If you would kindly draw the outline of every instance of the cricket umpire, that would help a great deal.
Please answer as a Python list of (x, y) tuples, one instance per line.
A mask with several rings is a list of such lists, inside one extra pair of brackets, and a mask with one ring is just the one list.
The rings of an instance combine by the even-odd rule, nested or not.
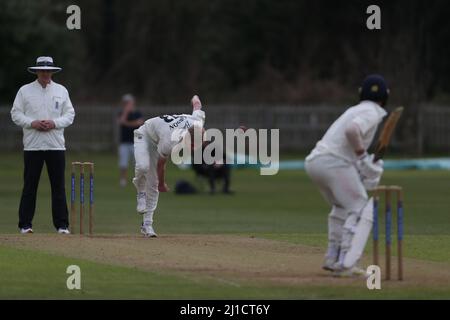
[(36, 80), (21, 87), (16, 95), (11, 112), (11, 116), (14, 123), (23, 128), (24, 184), (19, 209), (19, 228), (21, 233), (33, 233), (32, 222), (35, 211), (37, 190), (42, 169), (45, 162), (51, 186), (53, 224), (59, 234), (68, 234), (68, 213), (65, 189), (65, 150), (64, 129), (73, 123), (75, 113), (67, 89), (63, 86), (52, 81), (52, 74), (62, 70), (55, 66), (51, 57), (37, 57), (36, 66), (28, 67), (28, 71), (38, 76)]

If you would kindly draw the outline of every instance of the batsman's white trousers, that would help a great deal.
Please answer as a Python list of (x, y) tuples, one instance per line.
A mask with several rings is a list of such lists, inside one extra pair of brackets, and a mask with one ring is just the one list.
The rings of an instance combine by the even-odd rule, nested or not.
[(134, 145), (135, 167), (135, 177), (133, 180), (138, 192), (145, 192), (147, 196), (147, 212), (144, 216), (144, 222), (148, 221), (153, 222), (153, 213), (157, 206), (159, 195), (158, 186), (157, 165), (159, 157), (157, 150), (157, 143), (152, 140), (146, 131), (146, 127), (145, 125), (134, 131)]
[(356, 223), (361, 211), (365, 206), (368, 200), (368, 196), (357, 171), (355, 166), (348, 162), (332, 155), (318, 155), (306, 158), (305, 167), (307, 173), (318, 188), (323, 197), (332, 207), (331, 211), (328, 218), (328, 235), (329, 243), (327, 256), (333, 258), (337, 256), (342, 246), (346, 247), (350, 245), (346, 242), (342, 243), (344, 233), (352, 233), (352, 229)]

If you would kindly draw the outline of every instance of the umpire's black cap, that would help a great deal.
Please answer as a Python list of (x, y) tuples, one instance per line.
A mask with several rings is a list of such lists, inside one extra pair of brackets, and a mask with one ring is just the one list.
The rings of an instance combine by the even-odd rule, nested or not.
[(360, 96), (360, 101), (368, 100), (381, 103), (383, 107), (386, 103), (389, 95), (389, 90), (387, 84), (385, 80), (381, 75), (374, 74), (366, 77), (363, 82), (361, 87), (359, 88)]

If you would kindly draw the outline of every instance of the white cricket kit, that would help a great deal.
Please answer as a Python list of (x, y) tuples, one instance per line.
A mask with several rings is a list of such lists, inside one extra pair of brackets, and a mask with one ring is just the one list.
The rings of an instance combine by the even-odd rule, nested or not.
[(345, 133), (348, 126), (353, 123), (357, 124), (360, 130), (364, 147), (367, 150), (372, 142), (378, 127), (386, 113), (384, 109), (374, 102), (368, 101), (362, 101), (361, 103), (346, 110), (331, 126), (306, 159), (305, 168), (309, 176), (316, 185), (324, 198), (332, 207), (328, 220), (328, 235), (329, 241), (327, 258), (337, 258), (340, 251), (344, 254), (350, 245), (349, 241), (343, 241), (343, 233), (352, 233), (355, 225), (358, 221), (361, 211), (367, 203), (368, 196), (355, 165), (357, 157)]
[(348, 109), (332, 124), (323, 137), (318, 143), (308, 158), (313, 158), (319, 155), (331, 155), (352, 162), (356, 161), (357, 157), (352, 147), (346, 137), (345, 132), (351, 121), (357, 124), (362, 134), (364, 148), (367, 150), (372, 142), (378, 126), (387, 113), (384, 109), (374, 102), (368, 101), (362, 101), (361, 103)]
[(149, 119), (139, 128), (134, 131), (134, 148), (136, 165), (135, 168), (135, 177), (133, 181), (137, 189), (137, 193), (145, 192), (147, 197), (146, 206), (146, 212), (144, 215), (144, 223), (152, 223), (153, 219), (153, 213), (157, 206), (158, 198), (159, 194), (158, 187), (157, 164), (159, 157), (168, 158), (171, 154), (173, 148), (179, 143), (190, 127), (194, 126), (203, 127), (205, 120), (205, 112), (201, 110), (196, 110), (191, 115), (187, 114), (175, 115), (166, 115)]
[[(75, 116), (75, 112), (70, 99), (67, 89), (63, 86), (52, 81), (44, 88), (36, 80), (21, 87), (16, 95), (11, 112), (11, 116), (14, 123), (23, 128), (23, 143), (25, 151), (54, 150), (65, 150), (64, 129), (72, 124)], [(47, 132), (39, 131), (32, 128), (31, 123), (35, 120), (53, 120), (56, 127), (55, 129)]]
[(165, 158), (169, 157), (173, 148), (183, 137), (189, 128), (195, 125), (203, 128), (205, 119), (205, 113), (201, 110), (195, 110), (192, 115), (185, 114), (177, 115), (166, 115), (159, 117), (157, 117), (147, 120), (143, 126), (148, 135), (158, 146), (157, 150), (160, 156)]

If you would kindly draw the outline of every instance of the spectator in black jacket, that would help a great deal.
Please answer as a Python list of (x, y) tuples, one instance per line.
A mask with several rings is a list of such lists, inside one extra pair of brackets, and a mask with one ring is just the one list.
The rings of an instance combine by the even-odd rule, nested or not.
[[(203, 160), (201, 164), (192, 164), (193, 169), (197, 175), (207, 178), (209, 183), (210, 191), (211, 194), (215, 194), (216, 190), (216, 181), (222, 179), (223, 179), (223, 186), (222, 190), (224, 194), (234, 194), (230, 189), (231, 166), (226, 163), (226, 153), (222, 152), (223, 154), (221, 163), (206, 164)], [(205, 141), (202, 147), (203, 151), (207, 145), (212, 142)], [(215, 156), (214, 151), (212, 156)], [(193, 155), (191, 159), (194, 159)]]

